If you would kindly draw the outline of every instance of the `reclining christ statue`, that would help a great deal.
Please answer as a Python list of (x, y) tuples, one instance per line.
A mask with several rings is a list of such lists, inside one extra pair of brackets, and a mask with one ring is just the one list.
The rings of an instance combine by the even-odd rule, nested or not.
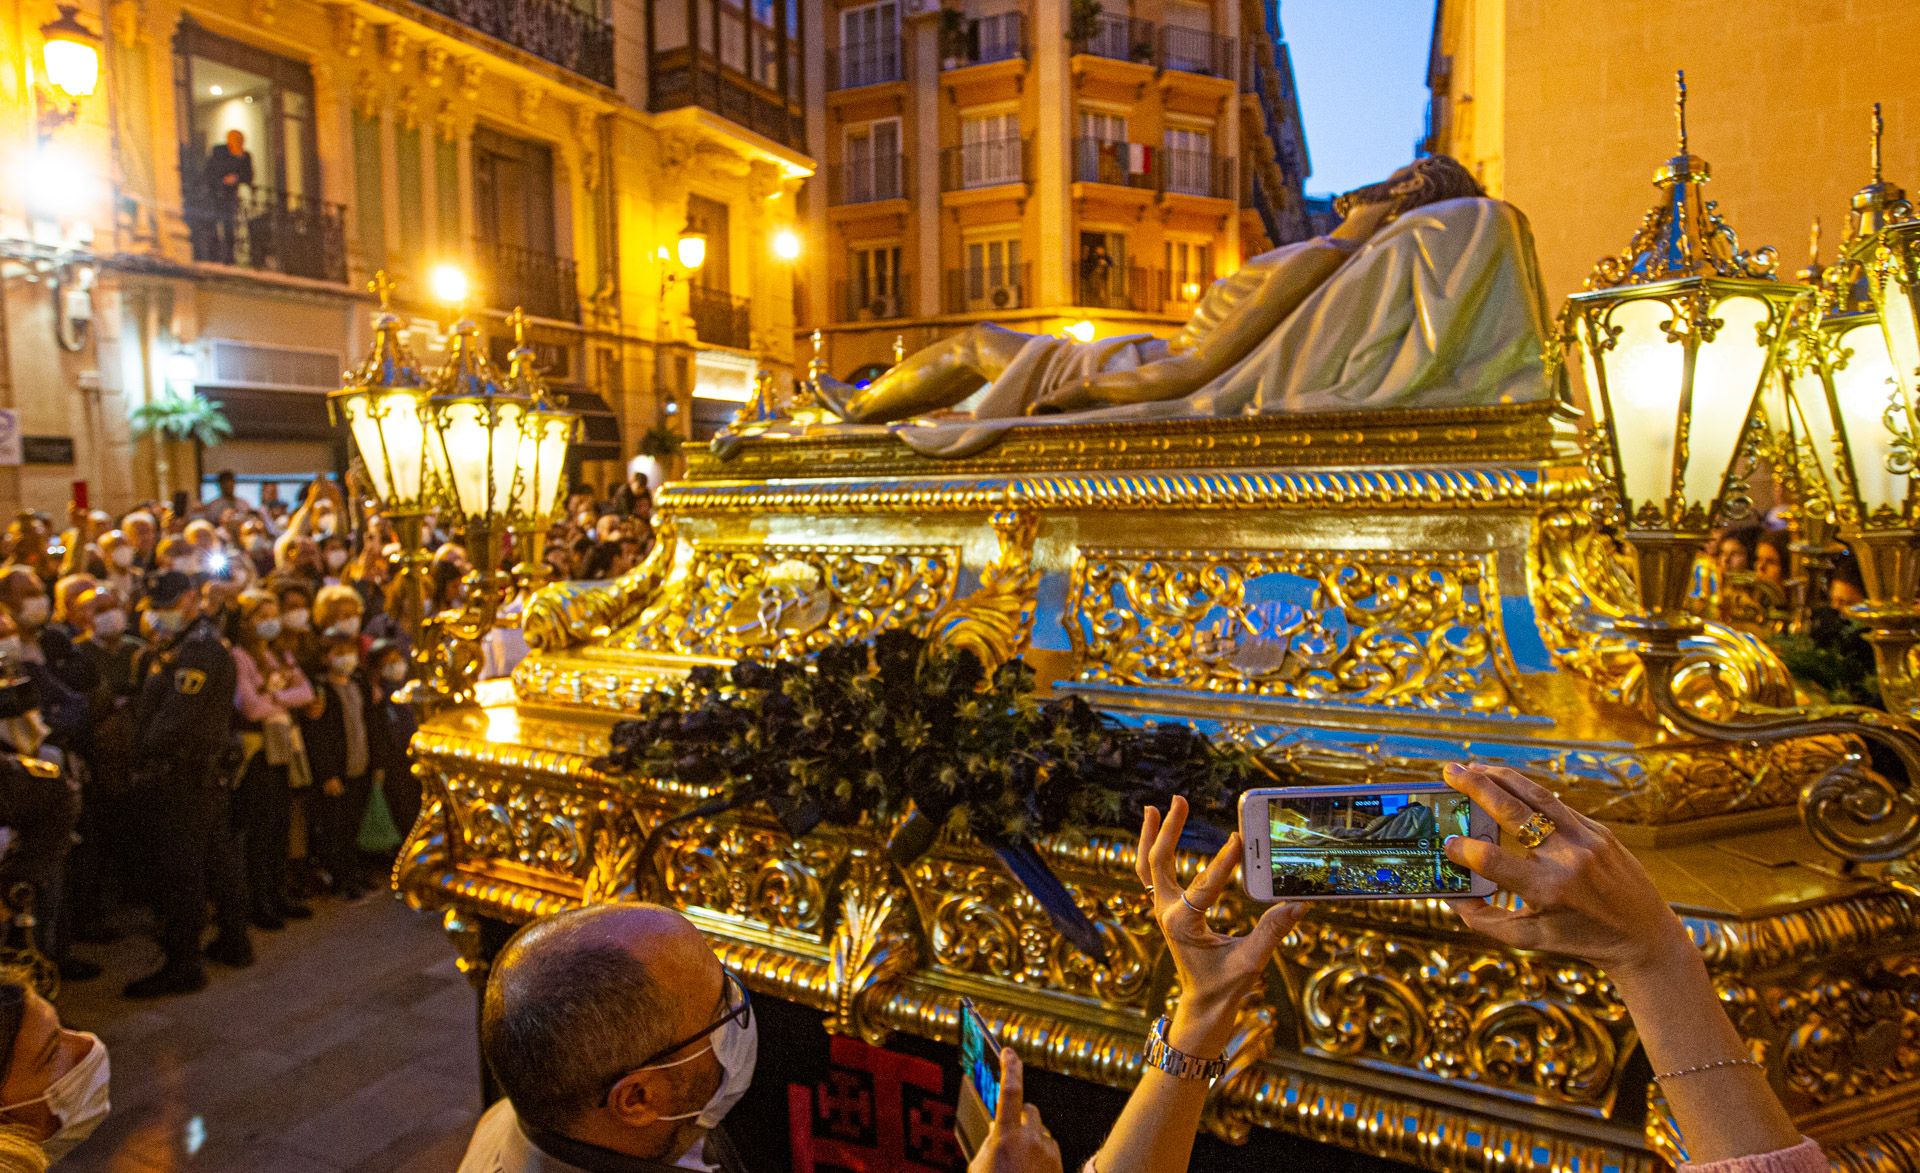
[(848, 423), (890, 423), (909, 446), (929, 455), (965, 456), (992, 445), (1010, 429), (1058, 423), (1477, 405), (1542, 399), (1548, 394), (1542, 357), (1548, 324), (1529, 232), (1517, 209), (1489, 198), (1459, 163), (1439, 155), (1419, 160), (1385, 180), (1340, 197), (1343, 222), (1330, 234), (1263, 253), (1207, 291), (1184, 327), (1169, 340), (1136, 334), (1082, 343), (977, 323), (910, 356), (862, 389), (824, 376), (817, 381), (820, 397)]

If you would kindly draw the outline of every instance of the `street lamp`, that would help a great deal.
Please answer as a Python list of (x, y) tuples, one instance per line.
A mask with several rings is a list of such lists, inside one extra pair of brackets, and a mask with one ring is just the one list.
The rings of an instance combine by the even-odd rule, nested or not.
[(462, 316), (471, 291), (468, 275), (460, 266), (450, 263), (442, 263), (434, 266), (429, 273), (429, 287), (434, 298), (451, 309), (457, 319)]
[(707, 254), (707, 238), (705, 234), (694, 229), (690, 223), (680, 233), (676, 242), (675, 254), (681, 266), (690, 272), (699, 270), (705, 262)]
[(58, 5), (58, 18), (39, 27), (43, 37), (42, 62), (48, 88), (42, 91), (39, 116), (39, 131), (43, 141), (58, 127), (76, 119), (79, 101), (94, 94), (98, 84), (100, 65), (100, 37), (77, 19), (78, 5)]
[(1593, 385), (1599, 463), (1637, 567), (1640, 600), (1650, 623), (1690, 631), (1685, 607), (1694, 559), (1715, 520), (1745, 504), (1735, 464), (1747, 437), (1759, 392), (1774, 374), (1790, 310), (1805, 288), (1774, 279), (1772, 250), (1742, 251), (1732, 230), (1700, 193), (1710, 169), (1687, 150), (1684, 74), (1677, 78), (1678, 153), (1655, 174), (1663, 200), (1649, 213), (1624, 254), (1601, 260), (1582, 291), (1571, 296), (1567, 309), (1581, 357)]
[(783, 261), (792, 262), (798, 259), (802, 250), (802, 242), (797, 232), (788, 228), (777, 231), (772, 238), (772, 251), (777, 258)]

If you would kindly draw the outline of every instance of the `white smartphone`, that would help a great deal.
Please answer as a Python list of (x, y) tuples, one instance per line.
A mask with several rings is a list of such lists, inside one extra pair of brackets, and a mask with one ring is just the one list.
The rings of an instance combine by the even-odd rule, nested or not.
[(1250, 790), (1240, 796), (1240, 825), (1244, 845), (1243, 884), (1250, 898), (1264, 902), (1298, 899), (1399, 898), (1430, 896), (1487, 896), (1496, 889), (1490, 881), (1452, 862), (1443, 851), (1444, 840), (1455, 834), (1497, 843), (1499, 832), (1494, 820), (1464, 795), (1438, 784), (1430, 786), (1385, 785), (1288, 787)]

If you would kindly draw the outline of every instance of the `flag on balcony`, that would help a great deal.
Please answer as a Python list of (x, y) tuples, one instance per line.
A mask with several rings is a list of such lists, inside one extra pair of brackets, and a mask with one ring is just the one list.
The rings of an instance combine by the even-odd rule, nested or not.
[(1117, 152), (1120, 156), (1119, 161), (1129, 175), (1148, 175), (1152, 173), (1153, 159), (1153, 147), (1135, 143), (1116, 144)]

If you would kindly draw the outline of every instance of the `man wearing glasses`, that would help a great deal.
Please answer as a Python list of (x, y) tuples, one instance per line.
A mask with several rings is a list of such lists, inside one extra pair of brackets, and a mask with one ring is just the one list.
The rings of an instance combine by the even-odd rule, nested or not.
[(569, 911), (535, 922), (518, 933), (497, 958), (483, 1002), (480, 1043), (487, 1063), (506, 1095), (481, 1118), (459, 1170), (464, 1173), (655, 1173), (674, 1169), (744, 1173), (744, 1167), (719, 1124), (750, 1085), (758, 1051), (748, 990), (718, 959), (692, 924), (672, 910), (653, 905), (614, 904)]

